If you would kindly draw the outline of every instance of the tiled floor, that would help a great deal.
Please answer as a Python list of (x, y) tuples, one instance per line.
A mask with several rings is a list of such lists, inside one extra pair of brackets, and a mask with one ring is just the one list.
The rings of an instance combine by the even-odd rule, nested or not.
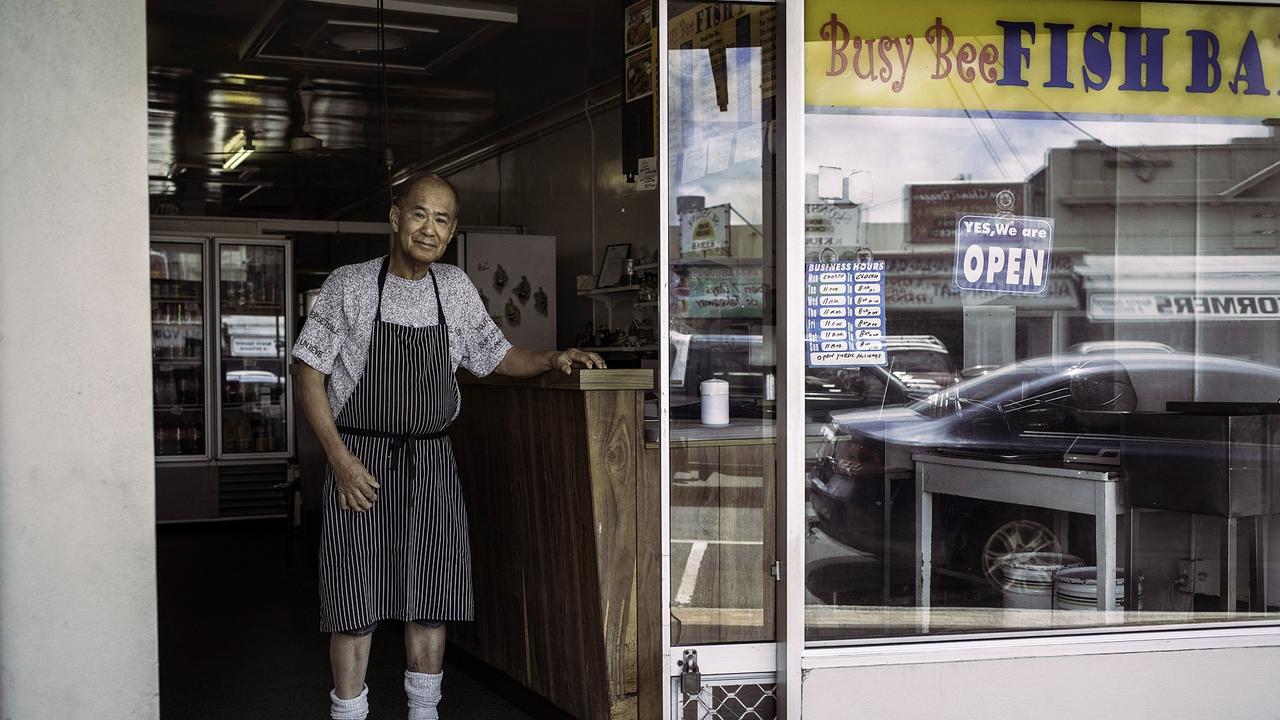
[[(331, 687), (326, 636), (318, 633), (314, 562), (296, 540), (291, 549), (283, 521), (163, 526), (158, 533), (161, 710), (163, 720), (296, 720), (328, 718), (328, 693)], [(441, 717), (445, 719), (494, 720), (567, 717), (505, 677), (450, 648), (447, 652)], [(368, 678), (372, 720), (406, 719), (402, 626), (386, 622), (375, 634)]]

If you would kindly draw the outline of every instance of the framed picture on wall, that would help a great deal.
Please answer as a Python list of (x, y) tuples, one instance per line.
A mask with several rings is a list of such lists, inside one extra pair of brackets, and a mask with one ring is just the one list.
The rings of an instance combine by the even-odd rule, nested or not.
[(627, 5), (624, 11), (625, 20), (624, 25), (624, 53), (629, 53), (648, 44), (651, 38), (652, 18), (652, 5), (651, 0), (641, 0), (637, 2)]
[(626, 259), (629, 255), (630, 243), (608, 245), (606, 249), (597, 279), (596, 288), (616, 287), (620, 284), (624, 269)]

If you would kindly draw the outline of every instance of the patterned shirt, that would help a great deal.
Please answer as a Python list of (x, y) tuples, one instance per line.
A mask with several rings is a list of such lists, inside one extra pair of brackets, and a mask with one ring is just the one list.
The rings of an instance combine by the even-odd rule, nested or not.
[[(326, 279), (293, 349), (293, 356), (329, 376), (328, 396), (335, 419), (351, 395), (365, 368), (377, 306), (378, 289), (377, 284), (382, 257), (371, 261), (338, 267)], [(490, 317), (471, 281), (459, 267), (436, 262), (430, 265), (436, 279), (449, 333), (450, 355), (454, 372), (461, 364), (478, 377), (488, 375), (498, 366), (512, 346)], [(382, 298), (382, 321), (413, 327), (437, 325), (436, 301), (430, 272), (417, 282), (401, 278), (388, 272)]]

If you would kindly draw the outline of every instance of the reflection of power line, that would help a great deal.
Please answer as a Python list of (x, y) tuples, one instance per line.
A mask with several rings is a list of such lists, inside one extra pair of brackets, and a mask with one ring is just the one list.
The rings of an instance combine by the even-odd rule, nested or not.
[[(1000, 124), (998, 120), (992, 113), (982, 97), (980, 92), (975, 88), (974, 93), (982, 107), (984, 112), (990, 120), (1005, 143), (1009, 148), (1015, 160), (1022, 171), (1024, 178), (1030, 175), (1030, 170), (1023, 161), (1020, 154), (1007, 133)], [(973, 38), (976, 43), (978, 38)]]
[(903, 195), (898, 195), (897, 197), (859, 206), (860, 207), (867, 210), (891, 203), (901, 202), (903, 198)]
[(1030, 176), (1030, 170), (1023, 161), (1020, 154), (1007, 133), (1000, 124), (997, 118), (988, 111), (988, 116), (1010, 149), (1015, 160), (1021, 169), (1024, 177)]
[(987, 153), (999, 171), (1002, 177), (1008, 178), (1009, 174), (1001, 162), (993, 147), (987, 139), (959, 93), (952, 77), (948, 75), (948, 84), (956, 98), (959, 105), (971, 123), (975, 131), (983, 145)]
[(1028, 86), (1025, 90), (1047, 110), (1067, 124), (1082, 134), (1106, 148), (1139, 161), (1147, 162), (1147, 158), (1142, 155), (1112, 145), (1086, 130), (1060, 112), (1053, 108)]

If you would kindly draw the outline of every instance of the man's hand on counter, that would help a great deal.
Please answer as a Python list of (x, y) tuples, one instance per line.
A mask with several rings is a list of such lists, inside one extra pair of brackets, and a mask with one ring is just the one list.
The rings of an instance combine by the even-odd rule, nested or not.
[(605, 369), (606, 365), (602, 358), (595, 353), (586, 351), (576, 348), (571, 348), (566, 350), (552, 353), (552, 368), (561, 370), (566, 375), (570, 374), (575, 362), (585, 368), (594, 368)]
[(525, 378), (536, 376), (550, 370), (559, 370), (569, 375), (575, 364), (582, 367), (603, 369), (607, 367), (603, 359), (597, 354), (574, 348), (561, 351), (535, 351), (517, 347), (512, 347), (494, 371), (498, 374), (507, 377)]

